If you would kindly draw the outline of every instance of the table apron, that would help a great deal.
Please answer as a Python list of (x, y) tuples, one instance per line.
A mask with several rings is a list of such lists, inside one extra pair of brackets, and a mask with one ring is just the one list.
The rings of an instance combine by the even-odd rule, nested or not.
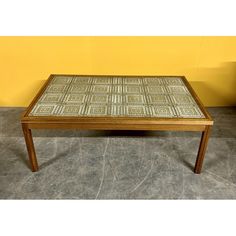
[(92, 130), (138, 130), (169, 131), (204, 131), (206, 127), (206, 125), (197, 125), (175, 124), (149, 124), (151, 125), (143, 124), (110, 124), (88, 123), (90, 124), (82, 123), (28, 123), (26, 124), (29, 129), (71, 129)]

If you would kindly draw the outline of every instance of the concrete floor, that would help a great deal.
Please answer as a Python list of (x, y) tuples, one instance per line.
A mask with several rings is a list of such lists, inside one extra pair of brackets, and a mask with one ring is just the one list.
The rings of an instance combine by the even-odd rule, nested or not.
[(236, 199), (236, 107), (208, 109), (214, 118), (215, 122), (204, 163), (202, 174), (196, 176), (193, 171), (201, 133), (189, 132), (140, 132), (112, 131), (106, 132), (66, 130), (67, 131), (47, 130), (33, 131), (35, 146), (40, 168), (39, 172), (33, 173), (29, 170), (28, 158), (20, 124), (20, 115), (24, 108), (0, 108), (0, 199), (7, 199)]

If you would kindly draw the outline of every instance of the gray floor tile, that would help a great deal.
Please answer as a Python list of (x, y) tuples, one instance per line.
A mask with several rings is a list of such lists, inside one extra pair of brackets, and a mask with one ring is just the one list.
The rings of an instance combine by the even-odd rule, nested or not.
[(200, 133), (194, 132), (170, 132), (116, 131), (38, 130), (33, 132), (36, 151), (40, 168), (39, 172), (34, 173), (30, 171), (26, 149), (19, 118), (24, 108), (0, 108), (0, 199), (7, 199), (236, 199), (236, 110), (233, 106), (228, 108), (210, 108), (209, 112), (213, 115), (215, 122), (209, 143), (203, 168), (202, 175), (194, 175), (193, 170), (200, 139)]

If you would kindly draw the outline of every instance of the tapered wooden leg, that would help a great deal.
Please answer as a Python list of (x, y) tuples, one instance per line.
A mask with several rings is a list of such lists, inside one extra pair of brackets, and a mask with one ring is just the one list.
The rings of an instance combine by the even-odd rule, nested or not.
[(201, 170), (205, 154), (207, 147), (207, 145), (210, 133), (211, 126), (206, 126), (205, 131), (202, 132), (202, 135), (199, 148), (197, 157), (194, 170), (194, 173), (199, 174), (201, 173)]
[(35, 150), (32, 136), (31, 129), (30, 130), (27, 126), (27, 124), (22, 124), (22, 127), (24, 135), (27, 148), (30, 162), (32, 171), (34, 172), (38, 170), (38, 166)]

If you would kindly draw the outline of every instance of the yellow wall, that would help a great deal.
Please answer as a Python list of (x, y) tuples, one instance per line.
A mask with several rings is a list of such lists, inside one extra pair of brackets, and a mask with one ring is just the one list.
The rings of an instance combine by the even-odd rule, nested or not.
[(236, 37), (0, 37), (0, 106), (27, 106), (50, 73), (87, 74), (162, 75), (185, 75), (192, 85), (206, 106), (213, 106), (236, 105)]

